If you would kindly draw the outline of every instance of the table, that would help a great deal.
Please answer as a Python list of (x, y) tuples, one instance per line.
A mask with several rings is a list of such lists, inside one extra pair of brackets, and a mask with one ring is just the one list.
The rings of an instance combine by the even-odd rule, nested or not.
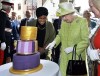
[(40, 62), (43, 66), (43, 68), (39, 71), (34, 73), (22, 75), (17, 75), (16, 73), (16, 75), (9, 72), (9, 70), (12, 66), (12, 62), (5, 64), (0, 66), (0, 76), (61, 76), (61, 74), (59, 70), (59, 66), (55, 63), (51, 61), (47, 60), (40, 60)]

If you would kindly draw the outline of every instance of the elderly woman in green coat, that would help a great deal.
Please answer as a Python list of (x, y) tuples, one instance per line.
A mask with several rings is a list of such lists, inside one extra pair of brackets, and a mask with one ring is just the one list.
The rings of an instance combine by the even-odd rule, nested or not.
[[(72, 4), (73, 3), (63, 2), (65, 3), (60, 3), (59, 5), (59, 9), (57, 11), (57, 16), (60, 16), (62, 19), (61, 30), (60, 28), (59, 33), (54, 40), (54, 41), (49, 44), (46, 48), (46, 49), (50, 49), (50, 50), (54, 47), (56, 47), (61, 41), (61, 45), (60, 60), (59, 58), (60, 62), (60, 68), (62, 76), (69, 76), (67, 75), (66, 74), (66, 70), (68, 62), (68, 61), (72, 59), (72, 55), (73, 47), (76, 43), (77, 44), (76, 51), (77, 55), (79, 55), (81, 54), (83, 60), (86, 60), (86, 49), (88, 46), (89, 40), (88, 35), (89, 37), (88, 23), (85, 18), (83, 18), (79, 16), (75, 15), (75, 10)], [(78, 60), (78, 56), (77, 57)]]

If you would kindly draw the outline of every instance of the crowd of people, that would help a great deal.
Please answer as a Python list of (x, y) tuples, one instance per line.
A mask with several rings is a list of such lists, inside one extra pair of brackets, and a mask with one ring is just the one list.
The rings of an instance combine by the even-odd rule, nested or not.
[[(76, 14), (76, 10), (71, 2), (63, 2), (58, 5), (59, 9), (56, 12), (57, 17), (58, 15), (58, 19), (56, 19), (52, 22), (49, 22), (48, 19), (48, 15), (49, 13), (47, 8), (45, 7), (38, 7), (36, 10), (36, 19), (31, 17), (31, 14), (29, 10), (26, 11), (25, 16), (27, 16), (20, 21), (18, 21), (16, 16), (16, 12), (11, 12), (11, 18), (9, 15), (11, 8), (13, 8), (14, 3), (9, 0), (4, 0), (0, 2), (2, 3), (2, 8), (0, 11), (0, 55), (1, 53), (2, 52), (4, 53), (3, 61), (1, 63), (0, 61), (0, 65), (3, 64), (7, 63), (12, 61), (13, 57), (13, 54), (16, 53), (16, 44), (18, 39), (19, 41), (20, 37), (20, 32), (21, 26), (33, 26), (37, 27), (37, 36), (36, 40), (38, 41), (38, 50), (40, 53), (40, 59), (47, 59), (51, 60), (55, 62), (59, 65), (61, 73), (62, 76), (68, 76), (66, 73), (67, 68), (68, 64), (68, 61), (72, 59), (72, 52), (75, 44), (76, 45), (77, 43), (76, 51), (77, 55), (76, 59), (78, 59), (78, 57), (81, 53), (82, 59), (86, 61), (87, 71), (87, 75), (84, 76), (100, 76), (100, 60), (99, 56), (100, 50), (100, 19), (99, 21), (100, 15), (100, 0), (90, 0), (88, 1), (90, 8), (85, 11), (84, 10), (83, 16), (78, 16), (80, 15)], [(91, 18), (91, 13), (89, 12), (92, 12), (95, 16), (95, 18)]]

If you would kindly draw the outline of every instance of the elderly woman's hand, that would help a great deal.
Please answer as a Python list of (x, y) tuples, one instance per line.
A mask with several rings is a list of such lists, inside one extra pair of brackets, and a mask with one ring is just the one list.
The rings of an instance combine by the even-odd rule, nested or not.
[(45, 48), (51, 50), (52, 50), (56, 43), (54, 40), (53, 42), (49, 43), (47, 47)]
[(73, 47), (68, 47), (63, 50), (67, 53), (67, 54), (73, 51)]

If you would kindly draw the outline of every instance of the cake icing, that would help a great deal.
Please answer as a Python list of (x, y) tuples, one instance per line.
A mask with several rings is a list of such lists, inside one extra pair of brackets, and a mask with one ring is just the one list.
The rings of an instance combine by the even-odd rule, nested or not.
[(33, 54), (35, 52), (35, 48), (36, 44), (35, 41), (29, 40), (31, 41), (27, 41), (19, 40), (18, 39), (17, 48), (16, 50), (18, 54)]
[(40, 64), (40, 53), (39, 52), (31, 55), (27, 55), (23, 56), (25, 55), (20, 55), (14, 54), (13, 63), (13, 68), (17, 70), (27, 70), (35, 68)]

